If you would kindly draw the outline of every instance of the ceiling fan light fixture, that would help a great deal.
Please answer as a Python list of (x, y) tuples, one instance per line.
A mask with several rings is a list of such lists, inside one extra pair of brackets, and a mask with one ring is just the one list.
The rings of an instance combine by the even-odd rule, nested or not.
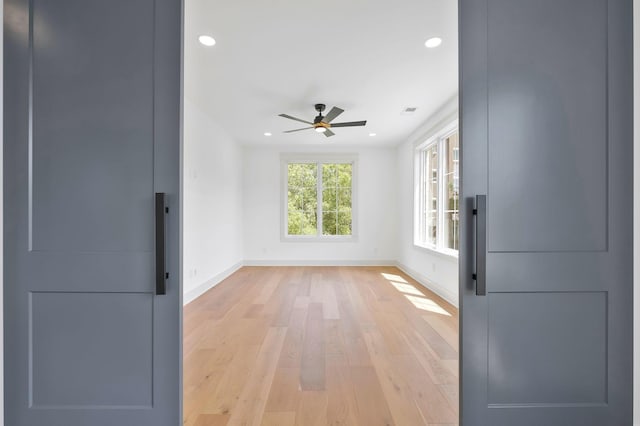
[(323, 133), (327, 131), (328, 130), (324, 127), (320, 126), (316, 127), (315, 126), (315, 131), (319, 133)]

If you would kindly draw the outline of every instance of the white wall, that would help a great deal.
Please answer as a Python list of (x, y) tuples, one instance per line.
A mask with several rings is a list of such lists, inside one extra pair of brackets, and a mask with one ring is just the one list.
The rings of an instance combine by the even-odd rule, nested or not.
[(404, 142), (397, 147), (398, 188), (396, 197), (399, 214), (398, 220), (399, 224), (398, 247), (397, 260), (400, 268), (453, 304), (458, 307), (458, 263), (455, 257), (415, 246), (413, 242), (414, 200), (414, 149), (415, 145), (425, 141), (444, 126), (448, 124), (457, 118), (458, 100), (456, 96), (448, 102), (435, 114), (429, 119)]
[(242, 173), (241, 148), (213, 119), (185, 96), (184, 103), (184, 135), (183, 218), (183, 281), (184, 303), (188, 303), (233, 272), (240, 266), (243, 257), (242, 248)]
[[(395, 259), (396, 247), (395, 239), (396, 217), (395, 192), (397, 187), (395, 148), (342, 148), (336, 145), (254, 147), (245, 146), (243, 158), (244, 226), (244, 256), (247, 264), (389, 264)], [(281, 195), (282, 191), (281, 170), (281, 153), (298, 153), (302, 152), (339, 153), (357, 154), (357, 187), (354, 195), (357, 199), (357, 238), (347, 242), (300, 242), (282, 241)]]

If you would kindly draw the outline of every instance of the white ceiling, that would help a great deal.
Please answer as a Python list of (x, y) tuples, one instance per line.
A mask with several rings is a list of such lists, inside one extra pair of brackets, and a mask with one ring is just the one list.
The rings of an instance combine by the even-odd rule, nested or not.
[[(453, 0), (269, 0), (185, 0), (185, 96), (204, 110), (236, 140), (243, 144), (337, 144), (354, 146), (393, 145), (403, 141), (433, 113), (457, 92), (457, 1)], [(311, 130), (283, 135), (284, 130), (300, 128), (305, 124), (278, 117), (281, 112), (312, 121), (315, 114), (314, 103), (327, 103), (327, 111), (334, 105), (346, 110), (335, 122), (369, 120), (366, 127), (333, 129), (337, 135), (328, 138)], [(218, 43), (208, 49), (196, 40), (202, 33), (212, 35)], [(424, 45), (425, 40), (434, 36), (442, 37), (443, 43), (439, 48), (427, 49)], [(414, 115), (401, 115), (404, 107), (419, 107)], [(273, 136), (265, 137), (263, 132), (271, 132)]]

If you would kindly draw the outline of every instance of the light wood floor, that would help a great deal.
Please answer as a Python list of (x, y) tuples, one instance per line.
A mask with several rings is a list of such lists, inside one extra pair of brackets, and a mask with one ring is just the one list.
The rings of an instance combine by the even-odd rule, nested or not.
[(184, 308), (184, 424), (190, 426), (237, 425), (404, 425), (455, 425), (458, 421), (458, 317), (456, 309), (393, 267), (245, 267)]

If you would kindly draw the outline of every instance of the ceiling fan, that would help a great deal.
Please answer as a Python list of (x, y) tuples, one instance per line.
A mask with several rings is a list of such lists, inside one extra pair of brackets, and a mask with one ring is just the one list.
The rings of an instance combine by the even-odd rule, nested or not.
[(308, 121), (285, 114), (279, 114), (279, 116), (308, 124), (312, 127), (308, 127), (286, 131), (283, 133), (290, 133), (310, 129), (314, 129), (319, 133), (323, 133), (327, 138), (335, 135), (329, 128), (343, 127), (366, 126), (366, 121), (345, 122), (339, 123), (331, 123), (334, 119), (344, 112), (342, 109), (334, 106), (324, 117), (322, 114), (326, 107), (324, 104), (315, 104), (315, 108), (318, 113), (313, 122)]

